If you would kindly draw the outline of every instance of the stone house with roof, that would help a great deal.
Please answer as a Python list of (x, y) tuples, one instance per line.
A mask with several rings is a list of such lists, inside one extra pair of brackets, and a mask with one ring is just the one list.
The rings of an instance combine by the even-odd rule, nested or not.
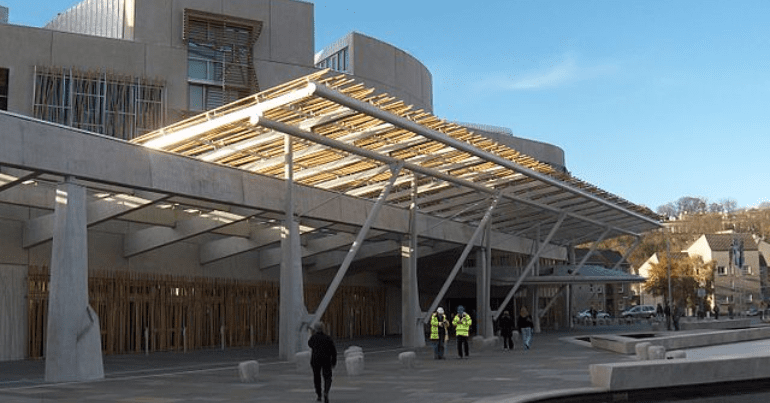
[(762, 265), (760, 261), (760, 253), (757, 242), (751, 234), (742, 234), (727, 233), (723, 234), (704, 234), (689, 246), (685, 251), (689, 256), (699, 256), (706, 262), (715, 261), (714, 284), (715, 290), (714, 303), (719, 305), (721, 312), (726, 313), (731, 306), (735, 312), (743, 312), (752, 307), (760, 308), (764, 300), (763, 287), (767, 285), (766, 271), (766, 264)]

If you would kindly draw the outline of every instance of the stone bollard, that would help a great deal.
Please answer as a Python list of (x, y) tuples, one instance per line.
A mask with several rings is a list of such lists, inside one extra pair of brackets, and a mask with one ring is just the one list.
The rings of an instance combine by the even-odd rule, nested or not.
[(238, 370), (241, 382), (248, 383), (253, 383), (258, 380), (259, 370), (259, 365), (257, 361), (252, 361), (239, 362)]
[(300, 351), (295, 354), (295, 358), (296, 368), (298, 372), (309, 373), (311, 372), (311, 367), (310, 363), (311, 359), (311, 351)]
[(665, 359), (666, 357), (666, 352), (665, 347), (661, 346), (650, 346), (648, 349), (648, 356), (649, 360), (658, 360)]
[(501, 345), (501, 338), (497, 336), (493, 336), (483, 340), (483, 347), (486, 349), (494, 349), (499, 346)]
[(362, 348), (357, 346), (352, 346), (345, 350), (344, 355), (345, 359), (345, 363), (348, 376), (356, 376), (362, 374), (364, 369), (364, 354)]
[(403, 352), (398, 355), (398, 359), (402, 367), (409, 369), (414, 368), (416, 363), (416, 353), (412, 351), (406, 351), (408, 352)]
[(651, 343), (647, 342), (640, 342), (635, 345), (635, 349), (637, 358), (639, 360), (649, 360), (648, 349), (651, 345)]
[(665, 357), (667, 359), (686, 359), (686, 352), (682, 350), (676, 350), (665, 353)]
[(481, 350), (484, 346), (484, 337), (482, 336), (478, 335), (470, 338), (470, 344), (473, 349), (477, 351)]
[(520, 332), (516, 330), (514, 330), (512, 336), (513, 343), (515, 349), (518, 345), (520, 349), (523, 345), (523, 343)]

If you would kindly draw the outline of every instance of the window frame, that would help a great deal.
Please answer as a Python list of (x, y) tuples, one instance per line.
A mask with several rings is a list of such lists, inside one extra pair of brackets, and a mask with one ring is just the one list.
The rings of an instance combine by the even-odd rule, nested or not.
[(0, 110), (8, 111), (10, 85), (10, 69), (8, 68), (0, 67)]

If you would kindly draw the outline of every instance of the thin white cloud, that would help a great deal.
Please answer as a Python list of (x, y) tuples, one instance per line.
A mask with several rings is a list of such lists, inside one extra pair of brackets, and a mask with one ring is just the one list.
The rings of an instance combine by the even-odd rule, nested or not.
[(555, 88), (577, 82), (615, 74), (620, 67), (615, 63), (597, 64), (592, 66), (579, 64), (572, 55), (565, 55), (560, 62), (539, 70), (531, 71), (516, 75), (490, 74), (476, 84), (476, 89), (480, 91), (496, 90), (511, 91), (522, 91)]
[(573, 59), (569, 59), (544, 71), (531, 73), (518, 80), (509, 83), (506, 87), (513, 90), (525, 90), (546, 88), (557, 87), (561, 85), (575, 80), (579, 71)]

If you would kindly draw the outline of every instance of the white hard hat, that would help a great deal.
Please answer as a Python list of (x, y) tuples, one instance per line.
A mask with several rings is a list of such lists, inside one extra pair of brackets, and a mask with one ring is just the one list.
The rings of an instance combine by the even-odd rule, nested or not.
[(443, 314), (444, 312), (443, 308), (441, 307), (440, 306), (437, 310), (437, 311), (439, 314)]

